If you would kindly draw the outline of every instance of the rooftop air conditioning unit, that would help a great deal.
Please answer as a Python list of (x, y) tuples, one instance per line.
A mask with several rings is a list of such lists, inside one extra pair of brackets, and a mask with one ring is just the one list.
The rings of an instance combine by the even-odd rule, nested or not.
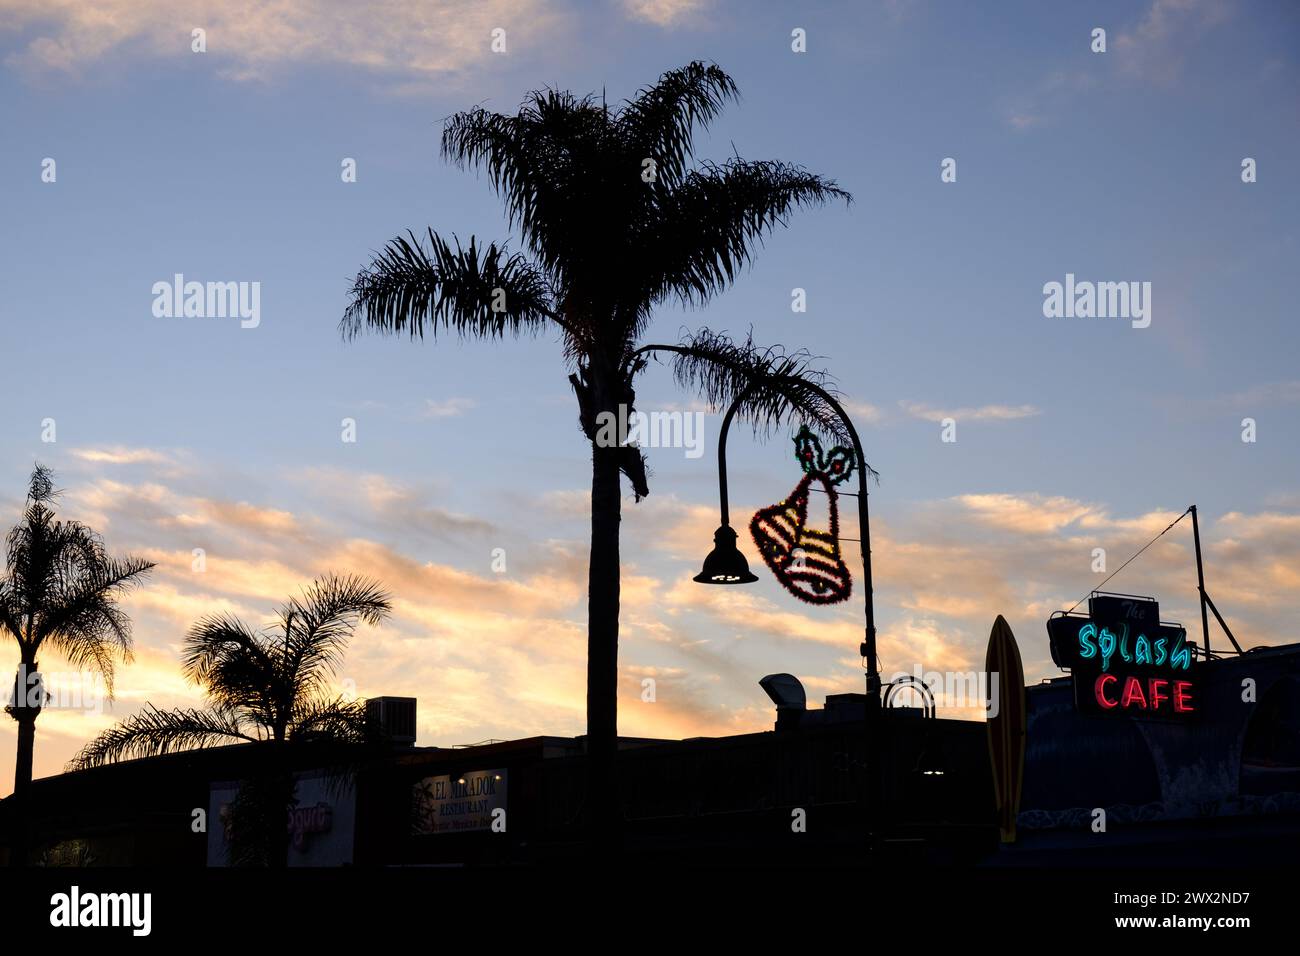
[(416, 722), (417, 698), (384, 696), (368, 699), (366, 703), (367, 723), (389, 741), (399, 745), (413, 745), (416, 739)]

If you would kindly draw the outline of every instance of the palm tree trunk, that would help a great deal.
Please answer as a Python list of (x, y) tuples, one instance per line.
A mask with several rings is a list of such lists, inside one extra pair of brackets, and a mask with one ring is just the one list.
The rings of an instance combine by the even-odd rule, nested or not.
[(608, 850), (616, 846), (621, 815), (616, 766), (617, 740), (618, 644), (620, 593), (619, 538), (621, 514), (619, 447), (601, 447), (593, 441), (592, 526), (589, 574), (588, 628), (587, 719), (588, 772), (587, 815), (593, 845)]
[(24, 654), (17, 676), (23, 680), (15, 680), (15, 716), (18, 724), (13, 801), (15, 813), (11, 817), (14, 827), (10, 840), (10, 865), (20, 867), (26, 865), (30, 831), (30, 794), (33, 775), (34, 757), (35, 723), (40, 709), (25, 706), (30, 688), (27, 681), (37, 670), (38, 666), (34, 660), (29, 661)]

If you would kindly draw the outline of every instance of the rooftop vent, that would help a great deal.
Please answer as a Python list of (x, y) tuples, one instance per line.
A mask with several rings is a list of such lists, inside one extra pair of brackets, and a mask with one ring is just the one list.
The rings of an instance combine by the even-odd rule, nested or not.
[(777, 731), (793, 729), (800, 725), (806, 708), (806, 693), (800, 681), (793, 675), (786, 673), (780, 673), (766, 676), (759, 681), (760, 685), (772, 701), (776, 704), (777, 714), (776, 727)]

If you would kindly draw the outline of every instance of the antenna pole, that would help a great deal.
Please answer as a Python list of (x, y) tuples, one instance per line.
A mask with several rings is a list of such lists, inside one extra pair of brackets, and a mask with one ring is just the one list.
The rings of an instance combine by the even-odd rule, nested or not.
[(1204, 575), (1197, 506), (1193, 504), (1189, 507), (1193, 520), (1194, 540), (1198, 581), (1198, 588), (1203, 629), (1205, 658), (1209, 661), (1210, 655), (1210, 641), (1208, 624), (1207, 597), (1204, 585)]

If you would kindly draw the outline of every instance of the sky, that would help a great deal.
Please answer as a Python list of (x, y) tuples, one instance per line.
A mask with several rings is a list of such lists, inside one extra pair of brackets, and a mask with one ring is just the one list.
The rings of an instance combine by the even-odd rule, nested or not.
[[(730, 289), (701, 309), (660, 308), (646, 340), (669, 343), (702, 326), (811, 352), (838, 383), (880, 479), (870, 497), (876, 602), (883, 673), (979, 670), (993, 618), (1005, 614), (1018, 638), (1028, 681), (1053, 677), (1044, 621), (1078, 601), (1193, 502), (1201, 509), (1208, 590), (1245, 646), (1291, 642), (1300, 601), (1300, 336), (1295, 329), (1300, 200), (1294, 163), (1300, 141), (1300, 9), (1290, 2), (1207, 0), (982, 5), (921, 0), (803, 4), (701, 0), (401, 2), (142, 0), (0, 0), (0, 345), (6, 389), (0, 424), (0, 525), (16, 521), (34, 462), (56, 469), (63, 513), (103, 532), (110, 550), (156, 561), (150, 581), (127, 599), (137, 646), (104, 710), (48, 709), (38, 723), (36, 775), (55, 774), (88, 738), (141, 707), (202, 704), (178, 667), (185, 629), (205, 614), (229, 612), (258, 625), (288, 596), (328, 570), (374, 575), (394, 594), (392, 620), (358, 632), (336, 681), (341, 692), (418, 697), (420, 745), (583, 732), (589, 460), (557, 335), (492, 342), (339, 336), (350, 280), (383, 243), (409, 229), (517, 242), (486, 179), (439, 158), (441, 122), (475, 104), (510, 113), (528, 91), (549, 86), (621, 101), (692, 59), (717, 62), (742, 93), (696, 142), (699, 159), (782, 159), (835, 179), (855, 201), (795, 213)], [(723, 589), (692, 584), (717, 524), (716, 414), (655, 365), (638, 382), (638, 409), (704, 414), (703, 449), (650, 449), (651, 495), (637, 504), (624, 486), (620, 733), (674, 738), (767, 730), (775, 715), (757, 680), (783, 670), (801, 678), (815, 707), (826, 694), (861, 691), (861, 565), (855, 542), (843, 542), (856, 588), (847, 604), (812, 608), (788, 596), (741, 535), (759, 584)], [(742, 427), (727, 446), (734, 525), (787, 496), (799, 478), (786, 431), (759, 440)], [(1199, 631), (1190, 525), (1185, 520), (1107, 587), (1161, 598), (1163, 615)], [(154, 315), (154, 283), (187, 280), (260, 283), (259, 321)], [(1077, 281), (1150, 283), (1150, 319), (1045, 316), (1045, 284)], [(0, 723), (0, 793), (11, 789), (15, 725)], [(842, 497), (841, 524), (856, 529), (855, 499)], [(13, 643), (0, 647), (0, 670), (18, 665)]]

